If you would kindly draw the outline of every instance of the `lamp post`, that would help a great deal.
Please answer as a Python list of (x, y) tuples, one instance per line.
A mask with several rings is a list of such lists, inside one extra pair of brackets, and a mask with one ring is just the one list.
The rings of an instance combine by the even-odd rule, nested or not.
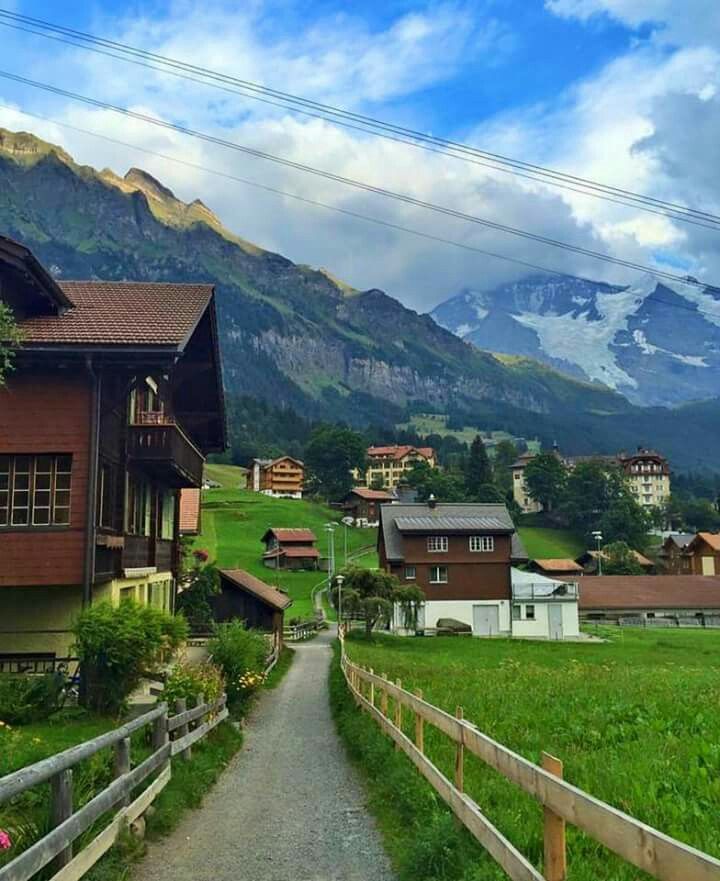
[(328, 577), (327, 581), (328, 587), (328, 595), (331, 599), (331, 588), (335, 570), (335, 552), (334, 535), (337, 524), (333, 522), (330, 522), (325, 524), (324, 528), (328, 535)]
[(598, 530), (591, 532), (597, 544), (598, 558), (598, 575), (602, 577), (602, 566), (601, 545), (603, 538), (602, 532)]
[(342, 627), (342, 586), (345, 579), (344, 575), (337, 575), (336, 580), (338, 587), (338, 626), (340, 630)]
[(342, 518), (342, 523), (344, 527), (344, 567), (347, 568), (348, 560), (348, 527), (354, 523), (353, 517), (347, 516)]

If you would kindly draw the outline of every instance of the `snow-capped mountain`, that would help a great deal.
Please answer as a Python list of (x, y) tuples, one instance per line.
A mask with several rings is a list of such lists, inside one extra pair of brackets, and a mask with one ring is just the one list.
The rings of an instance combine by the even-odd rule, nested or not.
[(561, 276), (535, 275), (483, 292), (465, 290), (437, 306), (431, 314), (436, 322), (480, 348), (507, 354), (530, 356), (574, 376), (608, 385), (641, 406), (668, 405), (714, 397), (720, 393), (720, 293), (692, 284), (661, 281), (649, 274), (627, 288)]

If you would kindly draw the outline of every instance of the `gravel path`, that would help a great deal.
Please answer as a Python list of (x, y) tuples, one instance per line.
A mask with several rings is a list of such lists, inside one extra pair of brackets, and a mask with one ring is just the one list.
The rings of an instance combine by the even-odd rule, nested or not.
[(391, 881), (394, 877), (376, 829), (365, 808), (364, 791), (344, 752), (331, 719), (327, 690), (332, 634), (326, 631), (312, 641), (297, 647), (295, 661), (279, 687), (264, 694), (248, 725), (245, 745), (197, 811), (190, 811), (175, 832), (162, 842), (153, 845), (133, 876), (139, 881), (369, 881)]

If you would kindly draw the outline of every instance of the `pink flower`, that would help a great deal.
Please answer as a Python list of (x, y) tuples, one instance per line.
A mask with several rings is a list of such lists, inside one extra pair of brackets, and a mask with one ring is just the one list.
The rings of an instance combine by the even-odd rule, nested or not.
[(193, 555), (196, 559), (200, 561), (205, 562), (209, 559), (209, 554), (207, 550), (202, 549), (198, 549), (193, 551)]
[(11, 838), (7, 832), (1, 829), (0, 830), (0, 850), (8, 850), (11, 848), (12, 844)]

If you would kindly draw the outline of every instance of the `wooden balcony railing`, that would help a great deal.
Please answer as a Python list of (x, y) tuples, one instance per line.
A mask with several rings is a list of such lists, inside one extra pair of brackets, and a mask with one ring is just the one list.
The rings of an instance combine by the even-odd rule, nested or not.
[[(128, 453), (132, 459), (171, 487), (200, 487), (202, 483), (204, 457), (174, 421), (162, 414), (139, 414), (138, 422), (129, 427)], [(151, 421), (145, 417), (156, 417), (164, 421)]]

